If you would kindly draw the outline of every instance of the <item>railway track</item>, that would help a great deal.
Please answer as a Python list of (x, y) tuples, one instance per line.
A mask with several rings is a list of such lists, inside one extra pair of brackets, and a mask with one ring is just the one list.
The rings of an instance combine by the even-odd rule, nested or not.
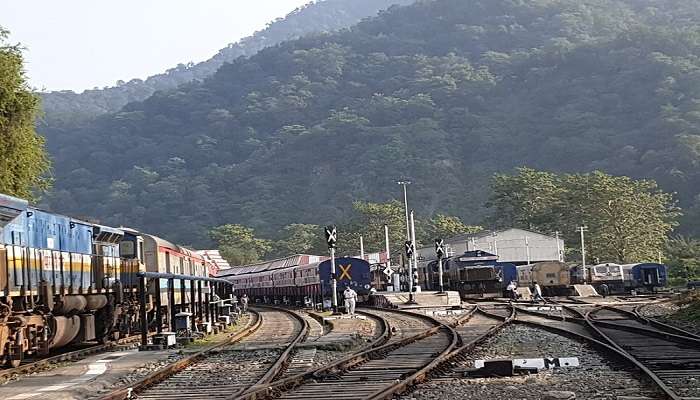
[[(242, 329), (234, 334), (228, 339), (222, 343), (217, 343), (206, 348), (201, 351), (177, 361), (150, 374), (137, 382), (125, 387), (114, 390), (100, 397), (101, 400), (119, 400), (130, 399), (151, 387), (170, 378), (215, 354), (217, 349), (226, 346), (234, 344), (256, 332), (262, 326), (262, 318), (259, 312), (254, 310), (250, 310), (253, 317), (249, 319), (248, 324)], [(181, 397), (174, 398), (196, 398), (187, 390), (180, 391)], [(193, 388), (197, 383), (197, 378), (187, 384)], [(215, 386), (210, 380), (210, 388)], [(209, 397), (208, 394), (204, 394), (205, 398)], [(172, 396), (178, 396), (174, 392)]]
[(234, 344), (226, 344), (210, 351), (202, 358), (183, 369), (136, 393), (138, 399), (223, 399), (241, 393), (251, 386), (269, 383), (286, 367), (297, 344), (305, 338), (308, 333), (308, 322), (294, 312), (273, 308), (258, 308), (257, 312), (261, 322), (258, 329), (242, 340)]
[(66, 361), (70, 361), (83, 358), (89, 355), (116, 349), (126, 346), (130, 346), (139, 342), (141, 335), (133, 335), (118, 340), (100, 344), (92, 345), (79, 349), (62, 353), (33, 361), (29, 360), (17, 367), (6, 369), (0, 369), (0, 384), (18, 376), (38, 371), (46, 368), (53, 364)]
[(458, 344), (458, 336), (453, 328), (431, 317), (397, 310), (380, 310), (374, 309), (369, 312), (389, 321), (394, 335), (386, 344), (346, 357), (329, 365), (321, 367), (307, 373), (281, 380), (270, 385), (256, 386), (236, 399), (259, 399), (270, 398), (293, 399), (378, 399), (389, 398), (394, 394), (425, 378), (430, 371), (437, 367)]
[(609, 307), (603, 307), (586, 312), (585, 318), (588, 326), (613, 347), (628, 357), (643, 373), (649, 377), (669, 400), (700, 399), (700, 340), (696, 337), (677, 334), (678, 328), (665, 330), (660, 327), (649, 327), (640, 322), (635, 314)]

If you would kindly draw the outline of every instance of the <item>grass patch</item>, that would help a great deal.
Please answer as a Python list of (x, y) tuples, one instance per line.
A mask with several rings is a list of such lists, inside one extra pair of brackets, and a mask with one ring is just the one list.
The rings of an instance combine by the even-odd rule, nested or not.
[(689, 321), (700, 322), (700, 291), (694, 290), (696, 291), (689, 292), (678, 304), (682, 307), (679, 311), (672, 315), (672, 318), (679, 320), (685, 321)]

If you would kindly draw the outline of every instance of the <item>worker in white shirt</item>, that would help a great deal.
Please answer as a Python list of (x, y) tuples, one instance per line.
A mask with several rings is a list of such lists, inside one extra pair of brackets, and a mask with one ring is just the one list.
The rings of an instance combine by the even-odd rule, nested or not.
[(533, 301), (537, 302), (542, 301), (542, 302), (546, 302), (542, 295), (542, 291), (540, 285), (536, 282), (534, 283), (533, 292)]
[(346, 310), (349, 315), (354, 315), (355, 311), (355, 306), (357, 298), (357, 293), (348, 285), (343, 293), (345, 301), (345, 306)]

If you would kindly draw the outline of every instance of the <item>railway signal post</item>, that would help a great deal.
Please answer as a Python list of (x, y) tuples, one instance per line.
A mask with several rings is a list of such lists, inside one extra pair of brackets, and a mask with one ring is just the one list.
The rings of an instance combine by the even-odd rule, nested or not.
[(413, 282), (414, 278), (413, 274), (413, 270), (411, 260), (414, 254), (414, 249), (412, 241), (406, 240), (405, 243), (405, 247), (406, 257), (409, 262), (408, 274), (407, 278), (408, 282), (409, 300), (406, 304), (415, 304)]
[(438, 268), (439, 286), (439, 290), (438, 294), (444, 294), (443, 273), (443, 258), (445, 253), (444, 250), (444, 239), (435, 239), (435, 249), (438, 260)]
[(337, 232), (336, 228), (333, 224), (332, 226), (325, 226), (325, 233), (326, 239), (330, 254), (331, 260), (331, 273), (332, 307), (334, 314), (338, 313), (337, 290), (336, 268), (335, 261), (335, 250), (337, 238)]

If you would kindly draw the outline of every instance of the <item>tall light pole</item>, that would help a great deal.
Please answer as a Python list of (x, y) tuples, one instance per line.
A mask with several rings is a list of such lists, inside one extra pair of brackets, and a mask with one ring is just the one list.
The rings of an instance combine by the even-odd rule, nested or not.
[(397, 185), (398, 184), (403, 186), (404, 197), (405, 211), (406, 232), (406, 236), (407, 240), (410, 240), (410, 235), (409, 214), (407, 202), (407, 190), (406, 186), (411, 184), (411, 181), (405, 180), (407, 181), (397, 181)]
[(559, 238), (559, 232), (557, 231), (555, 231), (555, 235), (557, 248), (558, 261), (562, 262), (563, 261), (562, 257), (562, 253)]
[[(406, 186), (411, 184), (411, 182), (407, 180), (397, 181), (397, 185), (398, 184), (403, 186), (404, 198), (405, 209), (406, 231), (406, 242), (411, 242), (411, 233), (409, 219), (409, 214), (407, 202), (407, 188)], [(408, 280), (409, 278), (409, 303), (412, 299), (412, 274), (411, 276), (412, 268), (412, 259), (411, 255), (407, 254), (407, 258), (409, 273)]]
[(585, 249), (584, 232), (588, 230), (587, 226), (583, 225), (579, 227), (576, 230), (580, 232), (581, 248), (582, 266), (582, 270), (584, 274), (584, 281), (585, 283), (586, 269)]
[(417, 276), (418, 278), (418, 268), (417, 259), (416, 244), (415, 233), (414, 214), (413, 209), (410, 213), (411, 236), (410, 241), (412, 250), (413, 268), (411, 268), (411, 264), (409, 264), (409, 274), (410, 278), (409, 295), (409, 303), (415, 303), (415, 297), (413, 291), (415, 290), (418, 283)]

